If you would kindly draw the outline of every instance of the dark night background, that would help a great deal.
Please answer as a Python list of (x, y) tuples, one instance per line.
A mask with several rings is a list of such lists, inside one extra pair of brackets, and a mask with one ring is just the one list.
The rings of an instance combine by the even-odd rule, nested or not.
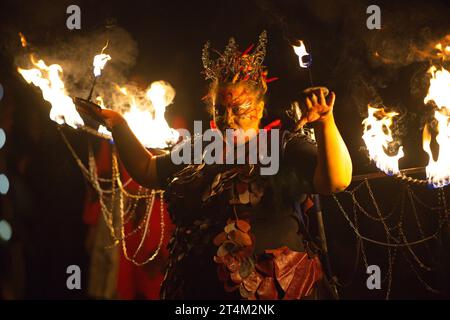
[[(377, 171), (360, 148), (363, 144), (361, 123), (367, 103), (381, 100), (404, 115), (395, 135), (404, 143), (406, 156), (400, 161), (400, 168), (423, 166), (427, 163), (427, 156), (421, 149), (421, 125), (428, 115), (422, 102), (427, 90), (425, 73), (431, 61), (415, 53), (450, 33), (450, 3), (446, 1), (293, 1), (49, 1), (23, 1), (1, 0), (0, 7), (0, 82), (6, 91), (0, 105), (0, 126), (7, 132), (6, 145), (0, 151), (0, 171), (7, 173), (11, 186), (8, 196), (1, 196), (1, 217), (11, 221), (14, 235), (10, 242), (0, 244), (0, 297), (37, 298), (85, 298), (85, 291), (70, 291), (66, 289), (66, 266), (76, 263), (86, 270), (89, 258), (84, 248), (86, 229), (81, 220), (85, 183), (79, 170), (56, 130), (57, 125), (48, 118), (49, 107), (36, 88), (27, 85), (16, 71), (15, 58), (21, 50), (17, 34), (20, 30), (33, 45), (39, 48), (51, 47), (56, 43), (105, 31), (105, 25), (114, 25), (127, 31), (136, 43), (138, 51), (135, 63), (125, 74), (131, 80), (146, 84), (162, 79), (170, 82), (177, 92), (174, 104), (167, 109), (166, 117), (170, 123), (182, 116), (188, 125), (199, 118), (208, 123), (208, 115), (200, 99), (205, 94), (207, 85), (201, 74), (201, 49), (208, 39), (221, 51), (230, 36), (234, 36), (242, 49), (255, 42), (262, 29), (268, 30), (269, 42), (265, 63), (269, 68), (269, 75), (281, 78), (269, 85), (268, 108), (265, 122), (281, 117), (285, 124), (284, 110), (302, 89), (310, 85), (307, 71), (298, 68), (298, 60), (289, 44), (293, 39), (303, 39), (313, 57), (312, 75), (315, 84), (327, 86), (337, 93), (335, 113), (337, 123), (352, 155), (355, 174)], [(422, 271), (406, 249), (400, 249), (394, 266), (391, 299), (448, 299), (450, 295), (449, 230), (444, 228), (441, 238), (430, 242), (431, 257), (425, 245), (413, 247), (424, 264), (436, 267), (432, 272)], [(366, 285), (367, 276), (361, 258), (355, 267), (356, 241), (354, 234), (330, 197), (324, 197), (324, 212), (332, 268), (344, 286), (339, 290), (343, 299), (384, 299), (387, 283), (383, 281), (382, 290), (367, 290)], [(391, 179), (381, 179), (373, 182), (374, 191), (382, 211), (389, 211), (402, 184)], [(387, 270), (386, 248), (365, 243), (369, 264), (379, 264), (382, 271)], [(371, 4), (379, 4), (382, 14), (382, 30), (368, 30), (366, 26), (366, 7)], [(66, 27), (66, 7), (72, 4), (80, 5), (82, 17), (81, 30), (70, 31)], [(359, 224), (363, 233), (375, 239), (385, 240), (382, 226), (362, 216)], [(434, 233), (437, 223), (436, 213), (425, 209), (420, 212), (420, 218), (426, 235)], [(408, 207), (405, 211), (409, 241), (421, 238)], [(67, 131), (82, 156), (86, 156), (86, 138), (84, 134)], [(413, 187), (414, 191), (427, 203), (436, 205), (437, 193), (422, 187)], [(364, 191), (361, 195), (362, 202), (373, 212), (368, 196)], [(349, 213), (352, 209), (352, 203), (343, 194), (344, 204)], [(407, 260), (414, 264), (423, 281), (419, 281)], [(442, 293), (434, 293), (427, 289), (424, 281)], [(379, 61), (374, 56), (376, 50), (384, 58)], [(86, 65), (90, 64), (92, 55), (86, 55)]]

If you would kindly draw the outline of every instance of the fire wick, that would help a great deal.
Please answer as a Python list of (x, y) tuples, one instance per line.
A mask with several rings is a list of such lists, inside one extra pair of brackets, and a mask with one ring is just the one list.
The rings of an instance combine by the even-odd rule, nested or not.
[[(101, 76), (102, 70), (107, 62), (107, 61), (111, 59), (111, 57), (110, 56), (103, 53), (106, 48), (107, 48), (109, 43), (109, 39), (108, 39), (105, 46), (102, 49), (100, 54), (95, 56), (93, 64), (94, 68), (94, 77), (90, 91), (87, 100), (90, 101), (92, 97), (93, 91), (96, 84), (97, 77)], [(98, 58), (101, 60), (97, 61), (97, 59)], [(98, 70), (95, 69), (98, 68)]]

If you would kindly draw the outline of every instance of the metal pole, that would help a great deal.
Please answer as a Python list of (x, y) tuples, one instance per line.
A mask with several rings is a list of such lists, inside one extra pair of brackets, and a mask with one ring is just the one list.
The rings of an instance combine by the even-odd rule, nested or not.
[[(359, 175), (356, 175), (352, 177), (352, 182), (361, 181), (367, 179), (376, 179), (390, 177), (390, 176), (381, 171), (378, 172)], [(425, 167), (416, 167), (414, 168), (409, 168), (400, 170), (400, 174), (407, 175), (412, 174), (421, 173), (425, 172)]]
[(318, 226), (318, 231), (320, 239), (323, 256), (323, 262), (327, 273), (330, 279), (330, 290), (336, 300), (339, 300), (339, 296), (336, 284), (336, 280), (332, 273), (331, 266), (328, 254), (328, 250), (326, 237), (323, 219), (322, 210), (320, 202), (320, 198), (318, 194), (314, 194), (313, 196), (314, 205), (315, 207)]
[(97, 77), (95, 75), (93, 81), (93, 82), (88, 96), (87, 101), (90, 101), (92, 97), (93, 91), (96, 84)]

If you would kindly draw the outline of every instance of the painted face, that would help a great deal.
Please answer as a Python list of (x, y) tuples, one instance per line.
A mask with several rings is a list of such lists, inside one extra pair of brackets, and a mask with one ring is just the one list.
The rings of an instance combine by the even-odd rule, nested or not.
[(258, 129), (259, 123), (261, 118), (264, 105), (264, 102), (259, 99), (257, 94), (245, 85), (240, 85), (236, 86), (232, 86), (219, 89), (215, 106), (215, 121), (219, 129), (223, 130), (228, 128), (248, 130), (249, 129)]

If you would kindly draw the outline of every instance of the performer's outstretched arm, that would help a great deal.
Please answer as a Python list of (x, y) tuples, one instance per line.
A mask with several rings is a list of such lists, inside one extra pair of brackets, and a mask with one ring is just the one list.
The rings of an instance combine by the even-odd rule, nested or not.
[(324, 90), (319, 90), (321, 91), (306, 98), (306, 109), (304, 115), (300, 121), (300, 125), (309, 122), (313, 123), (318, 147), (317, 164), (314, 174), (314, 187), (317, 192), (323, 194), (328, 194), (342, 191), (350, 184), (352, 177), (352, 164), (350, 156), (346, 146), (335, 123), (333, 115), (333, 108), (335, 100), (335, 95), (332, 91), (326, 100), (324, 94)]
[(145, 187), (150, 188), (158, 188), (159, 186), (156, 165), (156, 157), (151, 154), (140, 142), (129, 127), (125, 119), (117, 112), (107, 109), (101, 109), (101, 115), (107, 124), (108, 128), (112, 131), (113, 138), (121, 160), (129, 174), (136, 182)]

